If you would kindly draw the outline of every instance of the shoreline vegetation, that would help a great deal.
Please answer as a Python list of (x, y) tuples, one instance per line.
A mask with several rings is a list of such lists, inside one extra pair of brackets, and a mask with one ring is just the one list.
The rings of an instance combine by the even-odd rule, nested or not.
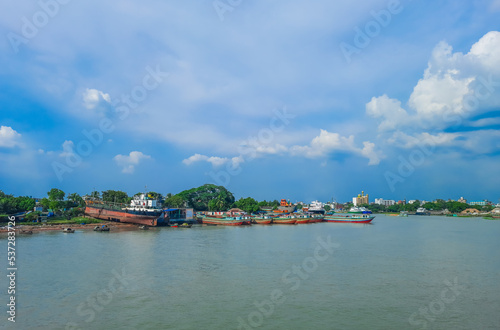
[[(93, 224), (109, 223), (108, 222), (92, 218), (85, 215), (85, 199), (97, 199), (105, 202), (120, 203), (128, 206), (133, 198), (144, 194), (149, 198), (158, 200), (162, 208), (192, 208), (197, 212), (209, 211), (214, 212), (225, 212), (234, 208), (242, 210), (248, 214), (272, 212), (278, 209), (284, 200), (258, 201), (251, 197), (241, 198), (237, 201), (233, 194), (224, 187), (211, 184), (206, 184), (199, 187), (186, 190), (174, 195), (170, 193), (163, 195), (156, 192), (139, 192), (132, 196), (122, 191), (108, 190), (100, 192), (94, 191), (82, 197), (76, 193), (67, 194), (60, 189), (52, 188), (44, 198), (36, 198), (29, 196), (23, 196), (15, 197), (0, 190), (0, 225), (7, 225), (8, 217), (15, 216), (17, 226), (31, 227), (35, 230), (41, 228), (62, 227), (66, 226), (86, 228)], [(363, 204), (358, 206), (367, 208), (375, 214), (384, 214), (390, 216), (397, 216), (403, 211), (411, 215), (415, 214), (417, 208), (422, 207), (429, 211), (432, 216), (467, 217), (477, 217), (489, 220), (500, 220), (492, 213), (493, 205), (471, 205), (457, 201), (437, 199), (432, 202), (421, 202), (416, 200), (412, 203), (399, 203), (389, 206), (374, 204)], [(324, 204), (325, 212), (346, 212), (354, 205), (350, 202), (344, 203), (332, 203)], [(293, 204), (288, 200), (286, 205), (292, 205), (297, 212), (309, 206), (300, 202)], [(109, 222), (114, 225), (121, 223)]]

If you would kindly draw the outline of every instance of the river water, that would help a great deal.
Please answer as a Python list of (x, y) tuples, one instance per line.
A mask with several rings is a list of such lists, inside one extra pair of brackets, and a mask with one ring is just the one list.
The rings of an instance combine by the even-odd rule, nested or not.
[[(17, 271), (16, 275), (16, 324), (7, 321), (8, 283), (5, 274), (0, 281), (4, 309), (0, 328), (24, 329), (356, 329), (500, 329), (500, 222), (473, 218), (453, 218), (428, 216), (403, 218), (378, 215), (371, 225), (328, 223), (297, 225), (259, 225), (236, 227), (159, 228), (146, 231), (127, 231), (103, 233), (90, 231), (78, 231), (73, 234), (49, 232), (17, 237), (16, 244)], [(6, 275), (7, 236), (1, 236), (3, 267)]]

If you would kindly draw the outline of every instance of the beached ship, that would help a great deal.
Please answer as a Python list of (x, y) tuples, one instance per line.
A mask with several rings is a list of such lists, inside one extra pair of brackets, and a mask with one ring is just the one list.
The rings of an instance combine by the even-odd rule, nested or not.
[(137, 196), (136, 195), (129, 205), (119, 203), (103, 202), (105, 201), (90, 198), (85, 200), (86, 205), (85, 214), (92, 217), (103, 220), (151, 226), (167, 225), (166, 213), (157, 205), (158, 201), (149, 197), (144, 194)]
[(324, 217), (323, 221), (328, 222), (332, 222), (353, 223), (369, 223), (376, 217), (371, 215), (365, 214), (333, 214)]

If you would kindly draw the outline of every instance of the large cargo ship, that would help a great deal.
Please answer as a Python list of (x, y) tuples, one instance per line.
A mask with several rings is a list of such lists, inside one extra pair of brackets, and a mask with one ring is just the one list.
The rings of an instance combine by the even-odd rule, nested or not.
[(141, 195), (135, 197), (131, 202), (130, 206), (120, 203), (112, 203), (94, 199), (89, 199), (85, 200), (86, 205), (85, 214), (95, 218), (103, 220), (151, 226), (156, 226), (167, 225), (169, 220), (165, 211), (157, 207), (157, 200), (150, 198), (144, 194)]

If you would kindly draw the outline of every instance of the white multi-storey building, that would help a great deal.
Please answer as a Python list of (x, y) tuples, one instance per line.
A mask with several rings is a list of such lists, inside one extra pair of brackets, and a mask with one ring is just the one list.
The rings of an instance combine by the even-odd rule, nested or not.
[(379, 199), (375, 199), (375, 204), (388, 206), (395, 205), (396, 202), (393, 200), (385, 200), (382, 198), (377, 198)]

